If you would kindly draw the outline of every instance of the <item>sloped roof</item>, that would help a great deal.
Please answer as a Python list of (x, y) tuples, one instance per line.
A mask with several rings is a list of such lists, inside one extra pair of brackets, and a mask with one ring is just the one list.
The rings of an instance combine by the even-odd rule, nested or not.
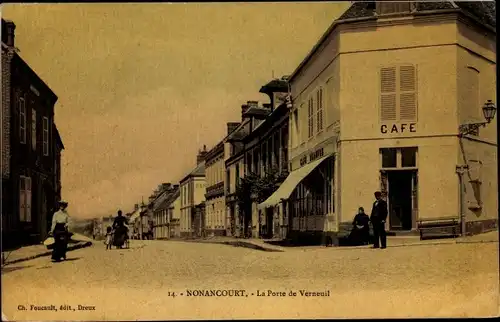
[[(482, 23), (491, 27), (496, 27), (496, 8), (495, 1), (419, 1), (415, 3), (417, 11), (446, 10), (444, 9), (458, 9), (465, 13), (473, 16)], [(355, 18), (370, 17), (375, 16), (375, 1), (357, 2), (356, 0), (336, 21)]]
[[(471, 16), (486, 27), (496, 33), (496, 6), (495, 1), (419, 1), (414, 3), (417, 12), (427, 12), (439, 10), (456, 10), (467, 16)], [(375, 10), (375, 1), (364, 1), (366, 2), (355, 1), (339, 18), (334, 21), (307, 55), (290, 76), (289, 81), (295, 77), (302, 69), (305, 65), (331, 33), (337, 24), (344, 23), (351, 19), (359, 19), (363, 18), (370, 19), (376, 19)]]
[(194, 169), (185, 176), (183, 178), (180, 182), (184, 182), (186, 180), (191, 177), (200, 176), (204, 176), (205, 174), (205, 163), (204, 161), (200, 163), (194, 168)]
[(160, 203), (160, 205), (155, 209), (158, 210), (163, 210), (168, 208), (180, 195), (180, 191), (181, 190), (177, 189), (171, 193), (165, 200)]

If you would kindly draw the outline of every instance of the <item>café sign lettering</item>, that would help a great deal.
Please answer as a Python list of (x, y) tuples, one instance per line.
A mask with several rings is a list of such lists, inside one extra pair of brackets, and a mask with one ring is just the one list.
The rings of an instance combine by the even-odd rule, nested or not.
[(415, 133), (416, 131), (416, 123), (400, 123), (402, 124), (382, 125), (381, 124), (380, 131), (383, 134), (391, 133), (389, 134), (400, 133)]
[(307, 155), (303, 156), (300, 160), (300, 165), (301, 167), (308, 163), (309, 162), (311, 162), (321, 157), (323, 157), (324, 153), (323, 148), (321, 148), (309, 154), (309, 160), (308, 162), (308, 157)]

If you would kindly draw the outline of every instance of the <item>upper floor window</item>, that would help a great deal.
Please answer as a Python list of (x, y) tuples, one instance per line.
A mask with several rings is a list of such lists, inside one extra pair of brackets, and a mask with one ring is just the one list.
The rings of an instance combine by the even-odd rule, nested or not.
[(239, 164), (236, 164), (235, 171), (235, 183), (236, 187), (238, 187), (240, 182), (240, 171)]
[(47, 117), (43, 117), (43, 154), (44, 156), (48, 156), (49, 154), (49, 120)]
[(19, 119), (20, 123), (19, 122), (20, 143), (25, 144), (26, 144), (26, 109), (25, 98), (23, 97), (19, 97), (18, 100), (19, 115)]
[(24, 176), (20, 176), (20, 208), (19, 217), (21, 222), (31, 222), (31, 200), (32, 202), (31, 193), (32, 188), (31, 183), (31, 178)]
[(36, 111), (33, 107), (32, 112), (32, 127), (31, 125), (32, 132), (31, 136), (32, 148), (34, 152), (36, 149), (37, 138), (36, 133)]
[(417, 84), (416, 67), (412, 65), (404, 65), (395, 67), (385, 67), (380, 70), (380, 119), (382, 122), (387, 121), (416, 121), (417, 117)]
[(226, 190), (229, 194), (231, 192), (230, 185), (231, 187), (231, 183), (230, 179), (231, 179), (230, 175), (230, 171), (229, 168), (226, 172), (226, 179), (227, 187), (226, 185)]
[(317, 113), (316, 111), (317, 119), (317, 132), (319, 132), (323, 130), (323, 90), (321, 87), (317, 92)]
[(314, 132), (314, 107), (313, 102), (314, 104), (313, 98), (311, 97), (308, 102), (308, 138), (310, 138), (313, 136)]

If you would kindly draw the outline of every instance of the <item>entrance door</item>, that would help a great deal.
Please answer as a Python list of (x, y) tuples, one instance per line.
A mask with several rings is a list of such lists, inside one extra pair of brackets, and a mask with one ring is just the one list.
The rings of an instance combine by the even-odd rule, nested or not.
[(266, 230), (265, 232), (266, 238), (272, 238), (273, 234), (273, 214), (274, 216), (273, 210), (275, 209), (271, 208), (266, 208), (266, 218), (265, 222), (266, 226)]
[(389, 193), (388, 195), (390, 230), (412, 230), (413, 214), (412, 204), (413, 200), (413, 171), (388, 171)]

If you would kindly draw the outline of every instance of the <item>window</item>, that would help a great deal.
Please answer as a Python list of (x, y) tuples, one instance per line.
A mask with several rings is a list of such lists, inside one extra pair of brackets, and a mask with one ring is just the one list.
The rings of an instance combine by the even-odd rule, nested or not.
[(311, 97), (308, 102), (308, 138), (310, 138), (313, 136), (314, 132), (314, 113), (313, 98)]
[(323, 130), (323, 90), (321, 87), (317, 92), (317, 114), (316, 112), (317, 118), (317, 132), (319, 132)]
[(417, 117), (417, 105), (416, 70), (415, 66), (408, 65), (403, 66), (382, 68), (380, 72), (380, 119), (382, 122), (387, 121), (416, 121)]
[(235, 183), (236, 187), (238, 187), (240, 182), (240, 173), (239, 164), (236, 164), (235, 173), (236, 171), (235, 176)]
[(381, 148), (382, 160), (382, 168), (393, 168), (397, 167), (397, 149), (393, 148), (383, 148), (382, 150)]
[(47, 117), (43, 117), (43, 154), (44, 156), (48, 156), (49, 154), (49, 120)]
[(20, 176), (20, 210), (19, 214), (21, 222), (31, 222), (31, 178), (24, 176)]
[(226, 189), (227, 193), (230, 193), (231, 191), (230, 187), (231, 185), (230, 178), (231, 180), (230, 174), (230, 170), (229, 168), (226, 172)]
[(404, 167), (416, 167), (416, 156), (417, 148), (413, 147), (408, 147), (410, 148), (402, 148), (401, 151), (401, 166)]
[(25, 98), (23, 97), (19, 97), (18, 99), (18, 103), (20, 122), (19, 128), (20, 130), (20, 143), (25, 144), (26, 142), (26, 109)]
[(36, 150), (37, 137), (36, 136), (36, 111), (33, 107), (32, 112), (32, 127), (31, 125), (32, 130), (31, 139), (33, 152), (34, 151)]
[(299, 145), (299, 140), (300, 136), (299, 129), (299, 120), (298, 111), (297, 109), (293, 111), (293, 128), (294, 132), (292, 136), (294, 141), (293, 143), (293, 147), (295, 147)]
[(412, 168), (417, 167), (417, 147), (405, 147), (403, 148), (384, 148), (380, 149), (380, 152), (382, 160), (382, 168)]

